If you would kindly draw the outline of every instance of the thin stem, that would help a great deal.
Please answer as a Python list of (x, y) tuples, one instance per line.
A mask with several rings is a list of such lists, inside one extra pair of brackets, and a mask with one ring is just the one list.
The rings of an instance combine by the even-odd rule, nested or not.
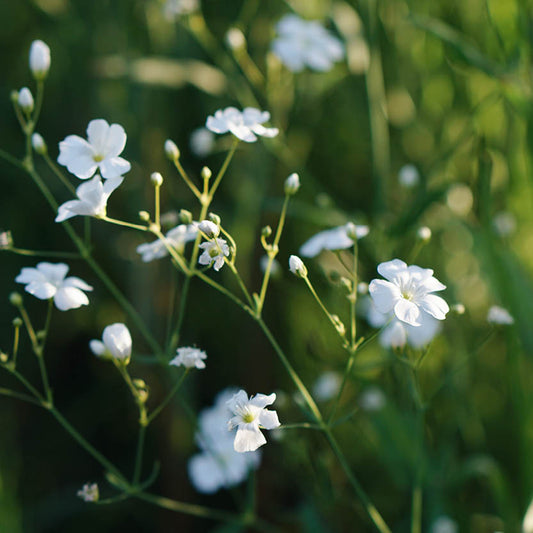
[(38, 121), (42, 107), (43, 100), (44, 94), (44, 81), (41, 79), (37, 80), (36, 102), (34, 114), (32, 119), (31, 126), (32, 134)]
[(202, 194), (196, 186), (189, 177), (183, 168), (179, 159), (179, 158), (174, 159), (174, 164), (178, 172), (189, 188), (197, 198), (201, 201), (202, 199)]
[(147, 425), (153, 422), (153, 421), (169, 403), (180, 388), (190, 370), (188, 367), (182, 374), (179, 379), (159, 406), (156, 407), (150, 414), (147, 419)]
[(357, 239), (354, 239), (353, 261), (352, 278), (352, 291), (350, 295), (350, 300), (351, 336), (351, 342), (352, 350), (355, 351), (356, 341), (356, 331), (357, 333), (356, 324), (356, 311), (357, 295), (358, 273), (358, 250)]
[(296, 423), (294, 424), (285, 424), (281, 425), (278, 429), (281, 430), (302, 429), (310, 429), (322, 431), (322, 426), (317, 424), (307, 423)]
[(155, 216), (155, 222), (156, 226), (160, 228), (160, 185), (155, 185)]
[(113, 224), (122, 226), (142, 231), (150, 231), (150, 229), (146, 226), (136, 224), (123, 221), (105, 216), (100, 216), (99, 219)]
[(135, 463), (133, 479), (133, 484), (136, 485), (138, 484), (141, 476), (142, 466), (142, 462), (144, 447), (145, 438), (147, 426), (143, 424), (139, 424), (139, 432)]
[(36, 334), (28, 314), (23, 304), (21, 304), (18, 308), (31, 341), (33, 351), (37, 354), (39, 350), (39, 346)]
[(67, 178), (63, 173), (51, 159), (47, 153), (42, 156), (50, 169), (59, 179), (64, 186), (72, 193), (76, 196), (76, 188), (69, 182)]
[(50, 386), (44, 358), (44, 349), (48, 335), (51, 320), (53, 305), (53, 299), (49, 299), (46, 319), (44, 328), (42, 331), (42, 337), (40, 346), (36, 354), (38, 361), (45, 395), (49, 404), (52, 404), (52, 391)]
[(235, 153), (237, 147), (239, 143), (239, 139), (235, 138), (233, 144), (224, 161), (217, 175), (209, 192), (209, 201), (211, 202), (218, 187)]
[(22, 170), (26, 171), (26, 169), (22, 162), (17, 159), (7, 152), (3, 151), (5, 150), (0, 149), (0, 158), (2, 158), (12, 165), (17, 167)]
[(7, 370), (12, 374), (25, 386), (28, 391), (32, 393), (35, 398), (39, 401), (42, 406), (45, 406), (45, 401), (43, 397), (37, 389), (19, 372), (16, 369), (7, 367)]
[(236, 296), (224, 287), (204, 274), (204, 273), (198, 270), (194, 270), (193, 274), (212, 287), (229, 298), (241, 308), (250, 314), (254, 314), (253, 313), (252, 309), (248, 306)]
[(14, 253), (18, 255), (34, 257), (54, 257), (68, 259), (80, 259), (81, 255), (77, 253), (71, 252), (67, 252), (40, 250), (33, 250), (14, 247), (11, 247), (5, 250)]
[(254, 304), (252, 299), (245, 285), (243, 280), (234, 264), (230, 261), (227, 261), (227, 263), (230, 268), (235, 276), (236, 279), (238, 284), (246, 298), (248, 302), (249, 306), (253, 308)]
[(12, 362), (13, 368), (16, 368), (16, 364), (19, 346), (20, 338), (20, 325), (16, 324), (15, 323), (14, 328), (13, 347)]
[(10, 389), (0, 387), (0, 395), (14, 398), (23, 401), (42, 407), (41, 402), (30, 396)]

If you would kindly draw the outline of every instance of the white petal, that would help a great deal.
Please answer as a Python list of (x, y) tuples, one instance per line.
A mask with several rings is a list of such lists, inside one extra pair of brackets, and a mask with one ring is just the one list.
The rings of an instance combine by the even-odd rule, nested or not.
[(279, 132), (278, 128), (267, 128), (259, 124), (255, 124), (257, 125), (252, 126), (251, 129), (255, 134), (265, 137), (270, 138), (277, 136)]
[(94, 152), (90, 144), (79, 136), (71, 135), (62, 140), (59, 144), (60, 153), (58, 159), (58, 163), (66, 167), (72, 173), (81, 179), (87, 179), (91, 177), (97, 169), (97, 165), (94, 160)]
[(408, 325), (405, 326), (407, 334), (407, 341), (409, 345), (415, 348), (421, 348), (431, 342), (440, 329), (440, 322), (424, 312), (421, 312), (419, 319), (421, 325), (417, 327), (413, 327)]
[(130, 333), (127, 327), (121, 323), (116, 323), (105, 327), (103, 334), (103, 341), (106, 347), (112, 355), (114, 357), (118, 359), (126, 359), (131, 356), (132, 346), (132, 341)]
[(280, 424), (277, 413), (274, 411), (264, 409), (260, 414), (258, 418), (258, 423), (263, 427), (268, 430), (273, 429), (280, 426)]
[(61, 287), (54, 296), (54, 302), (57, 308), (64, 311), (81, 307), (83, 305), (89, 305), (89, 300), (85, 293), (74, 287)]
[(103, 191), (106, 196), (109, 197), (113, 191), (117, 189), (122, 183), (125, 179), (121, 176), (113, 178), (111, 178), (107, 179), (103, 185)]
[(248, 402), (248, 397), (247, 392), (241, 389), (236, 393), (226, 402), (228, 409), (234, 413), (236, 412), (237, 406), (244, 403), (244, 404)]
[(208, 116), (206, 123), (206, 128), (215, 133), (221, 134), (229, 132), (227, 121), (223, 119), (211, 116)]
[(42, 282), (46, 282), (46, 276), (41, 272), (35, 268), (27, 267), (23, 267), (19, 275), (15, 279), (16, 282), (25, 284), (30, 283), (36, 281)]
[(109, 129), (107, 135), (105, 150), (106, 150), (105, 155), (109, 157), (117, 157), (124, 149), (126, 143), (127, 137), (124, 129), (121, 125), (117, 124), (112, 124)]
[(66, 275), (69, 269), (68, 265), (64, 263), (58, 263), (40, 262), (37, 266), (38, 271), (42, 273), (47, 279), (53, 282), (62, 282)]
[(97, 356), (101, 356), (105, 354), (106, 350), (105, 346), (102, 341), (94, 339), (89, 342), (89, 343), (90, 350)]
[(251, 398), (249, 403), (260, 408), (263, 408), (267, 406), (273, 404), (276, 399), (276, 395), (277, 394), (273, 393), (269, 395), (265, 395), (260, 393)]
[[(381, 346), (396, 348), (402, 348), (406, 343), (407, 338), (405, 328), (406, 327), (403, 323), (396, 319), (383, 330), (380, 335), (379, 339)], [(414, 329), (420, 329), (418, 328), (411, 328)]]
[(399, 287), (390, 282), (378, 279), (376, 279), (371, 281), (369, 288), (369, 292), (375, 305), (377, 310), (382, 313), (389, 313), (394, 307), (396, 303), (401, 297), (401, 292)]
[(397, 318), (403, 322), (415, 326), (419, 326), (421, 325), (419, 320), (420, 310), (418, 306), (412, 302), (407, 300), (401, 297), (396, 303), (394, 307), (394, 312)]
[(188, 467), (189, 476), (193, 485), (197, 491), (207, 494), (211, 494), (215, 492), (220, 488), (224, 486), (224, 477), (221, 465), (221, 461), (219, 461), (209, 453), (202, 453), (194, 456), (189, 460)]
[(103, 119), (97, 119), (90, 121), (90, 122), (87, 128), (87, 135), (88, 141), (94, 149), (97, 154), (103, 156), (105, 155), (105, 148), (107, 140), (109, 129), (109, 125), (107, 121)]
[(439, 320), (444, 320), (448, 311), (449, 313), (449, 307), (445, 300), (438, 296), (431, 294), (427, 294), (424, 298), (420, 300), (419, 304), (425, 311), (435, 318)]
[(241, 124), (235, 124), (230, 122), (228, 125), (229, 130), (238, 138), (246, 142), (254, 142), (258, 139), (252, 132), (249, 127)]
[(388, 280), (390, 281), (394, 281), (399, 273), (407, 269), (406, 263), (398, 259), (395, 259), (390, 261), (379, 264), (377, 268), (378, 273)]
[(126, 160), (120, 157), (105, 158), (100, 164), (100, 169), (102, 176), (107, 179), (111, 179), (119, 177), (128, 172), (131, 168), (131, 164)]
[(55, 295), (57, 291), (57, 287), (49, 282), (39, 282), (35, 281), (29, 283), (25, 288), (26, 291), (39, 299), (44, 300), (49, 299)]
[(447, 288), (446, 287), (446, 286), (439, 281), (435, 278), (435, 277), (431, 276), (424, 280), (420, 283), (420, 287), (424, 288), (426, 292), (432, 292), (441, 291)]
[(75, 287), (82, 290), (87, 291), (92, 291), (93, 289), (94, 288), (81, 279), (77, 277), (73, 276), (66, 278), (63, 284), (64, 287)]
[(234, 445), (234, 450), (241, 453), (244, 452), (254, 451), (258, 448), (266, 443), (266, 439), (259, 429), (251, 429), (248, 427), (239, 427), (235, 436)]

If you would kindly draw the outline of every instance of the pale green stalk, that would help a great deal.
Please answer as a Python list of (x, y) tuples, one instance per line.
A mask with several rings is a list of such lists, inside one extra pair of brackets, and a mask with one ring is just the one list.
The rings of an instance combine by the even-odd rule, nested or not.
[(64, 174), (51, 159), (47, 153), (43, 154), (43, 158), (52, 172), (58, 177), (61, 182), (71, 193), (76, 194), (76, 189), (68, 180)]
[(179, 390), (190, 370), (191, 369), (187, 368), (182, 374), (179, 379), (174, 386), (169, 392), (163, 401), (148, 415), (146, 424), (147, 426), (153, 422), (153, 421), (169, 403), (175, 395)]

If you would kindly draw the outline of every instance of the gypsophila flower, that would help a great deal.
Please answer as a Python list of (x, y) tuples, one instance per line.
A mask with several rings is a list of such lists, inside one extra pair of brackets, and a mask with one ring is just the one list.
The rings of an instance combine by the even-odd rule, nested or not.
[(69, 171), (81, 179), (89, 179), (99, 169), (103, 178), (107, 179), (120, 177), (130, 170), (131, 166), (129, 162), (119, 156), (124, 149), (127, 137), (123, 127), (117, 124), (109, 125), (105, 119), (97, 119), (90, 122), (87, 129), (87, 140), (75, 135), (69, 135), (59, 143), (59, 150), (58, 163), (67, 167)]
[(514, 319), (507, 309), (499, 306), (492, 306), (489, 310), (487, 316), (487, 321), (492, 324), (499, 325), (509, 325), (514, 324)]
[(18, 96), (18, 104), (23, 111), (27, 114), (31, 113), (34, 108), (34, 100), (31, 92), (26, 86), (20, 89)]
[(306, 21), (294, 14), (290, 14), (283, 17), (276, 25), (276, 31), (278, 35), (272, 43), (272, 51), (288, 69), (294, 72), (301, 72), (306, 66), (314, 70), (323, 72), (331, 69), (335, 62), (342, 60), (344, 56), (344, 48), (340, 40), (334, 36), (317, 21)]
[(210, 239), (218, 237), (220, 233), (220, 227), (212, 221), (208, 220), (202, 220), (198, 225), (199, 230), (203, 233)]
[(36, 268), (23, 268), (15, 280), (16, 282), (26, 284), (25, 290), (39, 299), (44, 300), (53, 298), (55, 306), (62, 311), (78, 308), (84, 305), (88, 305), (89, 301), (86, 295), (83, 291), (93, 291), (92, 287), (78, 277), (65, 277), (70, 267), (63, 263), (54, 264), (46, 262), (40, 262)]
[(31, 138), (32, 146), (35, 152), (39, 154), (40, 155), (45, 155), (47, 152), (47, 146), (42, 136), (38, 133), (33, 133)]
[(284, 185), (284, 192), (289, 195), (293, 195), (299, 190), (300, 186), (300, 181), (298, 173), (291, 173), (286, 179)]
[(55, 219), (56, 222), (62, 222), (75, 216), (83, 216), (104, 217), (106, 214), (107, 203), (108, 199), (114, 190), (120, 186), (123, 181), (123, 177), (112, 178), (102, 183), (101, 176), (97, 175), (92, 179), (80, 185), (76, 190), (78, 200), (70, 200), (58, 207), (58, 214)]
[[(181, 253), (186, 243), (195, 240), (198, 232), (197, 228), (192, 224), (182, 224), (168, 231), (165, 237), (168, 245), (174, 248), (179, 253)], [(136, 248), (137, 253), (141, 255), (143, 262), (149, 262), (167, 256), (169, 253), (168, 249), (163, 240), (158, 239), (150, 243), (143, 243)]]
[(177, 356), (170, 361), (168, 365), (179, 366), (183, 366), (187, 368), (191, 368), (204, 369), (207, 365), (203, 362), (207, 357), (206, 353), (199, 349), (191, 347), (182, 347), (177, 349)]
[(31, 45), (29, 55), (29, 66), (35, 79), (40, 80), (44, 79), (48, 73), (51, 62), (50, 49), (47, 44), (40, 40), (34, 40)]
[(292, 274), (302, 278), (306, 277), (308, 272), (306, 267), (302, 260), (296, 255), (291, 255), (289, 258), (289, 268)]
[(191, 134), (189, 142), (191, 150), (196, 156), (200, 157), (204, 157), (208, 155), (213, 151), (215, 144), (215, 135), (209, 130), (205, 127), (201, 127), (194, 130)]
[(386, 403), (386, 398), (384, 393), (379, 387), (375, 386), (370, 386), (365, 389), (361, 394), (358, 401), (360, 407), (365, 411), (370, 412), (374, 412), (379, 411), (385, 407)]
[(329, 371), (323, 373), (317, 380), (314, 385), (312, 391), (314, 397), (320, 401), (326, 401), (335, 397), (338, 393), (342, 382), (342, 378), (340, 374), (334, 371)]
[(188, 466), (189, 477), (194, 486), (199, 492), (211, 494), (222, 488), (228, 488), (236, 485), (245, 480), (250, 470), (255, 468), (259, 465), (261, 454), (259, 450), (245, 453), (239, 453), (234, 450), (234, 433), (227, 430), (227, 422), (232, 414), (227, 405), (227, 401), (232, 398), (236, 391), (235, 389), (227, 389), (217, 395), (214, 405), (201, 411), (198, 417), (198, 429), (196, 435), (196, 440), (202, 451), (190, 459)]
[(267, 442), (259, 428), (272, 429), (281, 426), (276, 412), (264, 408), (268, 405), (272, 405), (276, 398), (275, 392), (269, 395), (259, 394), (249, 398), (247, 394), (244, 390), (240, 390), (226, 403), (234, 416), (228, 422), (228, 431), (237, 428), (237, 432), (235, 436), (234, 447), (235, 451), (240, 452), (254, 451)]
[(219, 271), (225, 262), (225, 257), (229, 256), (230, 250), (226, 240), (219, 238), (214, 239), (214, 240), (200, 244), (199, 246), (203, 251), (198, 260), (198, 264), (213, 266), (215, 271)]
[(417, 169), (414, 165), (409, 164), (402, 167), (399, 171), (398, 176), (398, 180), (401, 185), (406, 188), (411, 188), (415, 186), (419, 183), (420, 179), (419, 173)]
[(407, 266), (405, 262), (397, 259), (379, 264), (377, 271), (387, 280), (373, 279), (369, 286), (369, 292), (379, 313), (387, 314), (392, 311), (399, 320), (413, 326), (421, 326), (422, 311), (439, 320), (444, 320), (449, 309), (448, 304), (442, 298), (431, 293), (443, 290), (447, 288), (433, 276), (433, 269), (424, 269), (415, 265)]
[(223, 110), (217, 110), (214, 115), (207, 117), (206, 126), (210, 131), (220, 134), (230, 132), (242, 141), (249, 142), (256, 142), (257, 136), (270, 137), (275, 137), (279, 131), (277, 128), (267, 128), (262, 125), (270, 119), (270, 113), (266, 111), (261, 111), (255, 108), (247, 107), (242, 112), (233, 107), (229, 107)]
[(437, 517), (432, 524), (431, 529), (431, 533), (458, 533), (459, 529), (457, 523), (452, 519), (448, 516), (444, 515), (440, 515), (442, 516)]
[(96, 503), (99, 499), (99, 489), (97, 483), (88, 483), (83, 485), (82, 489), (77, 492), (77, 496), (83, 500), (83, 501), (87, 502)]
[(316, 234), (308, 240), (301, 246), (299, 251), (302, 256), (307, 257), (315, 257), (324, 250), (338, 250), (353, 247), (354, 243), (353, 239), (348, 236), (348, 232), (352, 235), (356, 235), (358, 239), (362, 238), (367, 235), (369, 231), (369, 227), (365, 225), (355, 225), (349, 222), (348, 224), (320, 232)]
[(182, 15), (189, 14), (199, 9), (199, 0), (166, 0), (163, 7), (163, 11), (164, 15), (167, 20), (171, 21)]
[(132, 339), (129, 331), (125, 324), (121, 323), (116, 323), (108, 326), (103, 330), (102, 341), (93, 339), (89, 344), (91, 351), (97, 356), (103, 358), (119, 360), (127, 364), (131, 356), (132, 348)]

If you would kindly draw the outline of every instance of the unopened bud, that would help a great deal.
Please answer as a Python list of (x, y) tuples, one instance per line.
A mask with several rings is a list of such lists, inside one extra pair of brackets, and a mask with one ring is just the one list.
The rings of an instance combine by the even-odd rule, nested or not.
[(207, 180), (209, 180), (210, 179), (212, 175), (212, 171), (206, 166), (204, 166), (201, 171), (201, 175), (202, 179)]
[(47, 75), (51, 64), (50, 49), (47, 44), (40, 40), (36, 40), (32, 42), (29, 55), (29, 65), (33, 75), (36, 80), (43, 80)]
[(10, 94), (10, 99), (13, 104), (18, 104), (19, 92), (15, 90), (12, 90)]
[(148, 222), (150, 220), (150, 216), (148, 212), (143, 210), (139, 212), (139, 216), (140, 220), (144, 222)]
[(426, 243), (430, 241), (432, 234), (431, 230), (430, 228), (426, 226), (421, 226), (417, 231), (417, 238), (421, 240), (422, 242)]
[(451, 306), (451, 311), (456, 314), (458, 315), (462, 315), (464, 314), (466, 310), (465, 306), (461, 303), (458, 303)]
[(209, 220), (205, 220), (199, 223), (199, 228), (209, 239), (216, 238), (220, 234), (220, 230), (219, 226), (215, 223)]
[(4, 250), (9, 249), (13, 246), (13, 241), (12, 236), (10, 231), (3, 231), (1, 232), (0, 233), (0, 250)]
[(360, 282), (357, 286), (357, 291), (359, 294), (364, 295), (368, 294), (369, 288), (369, 287), (368, 283), (364, 282)]
[(230, 28), (226, 34), (226, 41), (232, 49), (237, 50), (246, 47), (246, 40), (244, 35), (242, 31), (237, 28)]
[(5, 352), (1, 351), (0, 352), (0, 363), (4, 364), (8, 362), (9, 356)]
[(365, 225), (357, 225), (352, 222), (348, 222), (345, 226), (346, 233), (348, 237), (354, 242), (366, 236), (369, 232), (369, 227)]
[(185, 209), (181, 209), (179, 212), (178, 217), (180, 222), (184, 224), (191, 224), (193, 220), (193, 217), (191, 212)]
[(264, 227), (263, 227), (261, 231), (261, 233), (262, 237), (267, 238), (271, 236), (272, 232), (272, 228), (268, 225)]
[(219, 226), (220, 226), (221, 222), (221, 217), (214, 213), (209, 213), (208, 215), (208, 219)]
[(302, 260), (297, 256), (291, 255), (289, 259), (289, 268), (292, 273), (298, 277), (304, 278), (307, 277), (308, 272), (306, 267)]
[(284, 188), (285, 194), (289, 195), (293, 195), (299, 190), (300, 186), (300, 181), (298, 173), (293, 173), (287, 177), (285, 181)]
[(161, 186), (163, 182), (163, 177), (159, 172), (155, 172), (153, 173), (152, 173), (150, 178), (152, 183), (154, 186), (155, 187), (161, 187)]
[(164, 150), (166, 155), (169, 160), (174, 161), (178, 160), (180, 156), (180, 151), (177, 146), (171, 139), (167, 139), (165, 142), (164, 146)]
[(23, 320), (19, 317), (15, 317), (17, 318), (13, 319), (12, 323), (15, 328), (19, 328), (22, 327), (23, 323)]
[(331, 315), (331, 318), (334, 323), (336, 329), (341, 336), (344, 336), (346, 331), (345, 327), (343, 323), (338, 316), (339, 315)]
[(33, 111), (34, 107), (34, 100), (31, 92), (26, 86), (20, 89), (18, 96), (18, 103), (20, 107), (25, 113), (29, 115)]
[(9, 296), (9, 300), (12, 305), (16, 307), (20, 307), (22, 305), (23, 301), (22, 297), (19, 293), (15, 292), (12, 292)]
[(135, 379), (134, 378), (133, 383), (137, 392), (139, 401), (142, 403), (146, 403), (148, 399), (149, 395), (149, 389), (147, 385), (144, 380), (140, 379)]
[(40, 155), (46, 155), (47, 151), (47, 146), (42, 136), (38, 133), (34, 133), (31, 138), (33, 150)]
[(347, 291), (345, 292), (351, 293), (352, 291), (353, 284), (351, 280), (345, 277), (340, 277), (339, 284)]

